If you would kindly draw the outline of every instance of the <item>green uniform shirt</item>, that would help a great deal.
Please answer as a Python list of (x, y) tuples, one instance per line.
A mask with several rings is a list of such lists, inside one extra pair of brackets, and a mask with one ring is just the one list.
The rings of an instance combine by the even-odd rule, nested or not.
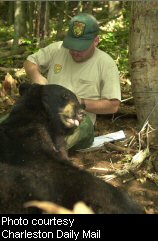
[[(42, 73), (48, 70), (47, 77), (49, 84), (58, 84), (63, 86), (69, 89), (75, 93), (78, 97), (88, 99), (93, 99), (95, 100), (107, 98), (108, 99), (116, 99), (121, 100), (121, 96), (119, 76), (118, 69), (114, 60), (106, 53), (96, 48), (94, 53), (91, 58), (84, 62), (78, 63), (74, 61), (69, 53), (69, 50), (64, 48), (62, 45), (62, 42), (57, 42), (51, 44), (44, 48), (40, 49), (37, 53), (30, 55), (27, 59), (35, 64), (39, 65), (40, 69)], [(96, 115), (93, 113), (88, 113), (93, 123), (95, 123)]]

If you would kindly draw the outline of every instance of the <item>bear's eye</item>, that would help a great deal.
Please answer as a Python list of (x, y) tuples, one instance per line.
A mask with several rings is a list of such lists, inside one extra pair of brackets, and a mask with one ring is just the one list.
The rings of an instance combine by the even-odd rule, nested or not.
[(64, 100), (69, 100), (70, 98), (71, 97), (67, 94), (65, 94), (62, 96)]

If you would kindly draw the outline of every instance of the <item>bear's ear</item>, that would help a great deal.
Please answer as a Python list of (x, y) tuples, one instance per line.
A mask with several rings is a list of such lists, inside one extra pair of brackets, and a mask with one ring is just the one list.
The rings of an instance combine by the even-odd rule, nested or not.
[(21, 96), (25, 94), (27, 90), (28, 92), (29, 89), (32, 85), (29, 83), (22, 83), (21, 85), (20, 83), (19, 89), (19, 93)]

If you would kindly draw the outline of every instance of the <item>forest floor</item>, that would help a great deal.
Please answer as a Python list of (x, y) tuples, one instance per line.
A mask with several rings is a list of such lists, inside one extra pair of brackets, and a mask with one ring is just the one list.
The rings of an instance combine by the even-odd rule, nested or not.
[[(90, 172), (108, 182), (125, 190), (145, 209), (146, 213), (153, 214), (158, 214), (158, 148), (150, 148), (149, 154), (142, 158), (142, 162), (136, 167), (120, 176), (118, 176), (118, 171), (126, 169), (135, 155), (139, 152), (140, 144), (141, 142), (141, 150), (145, 150), (147, 146), (147, 137), (146, 135), (139, 137), (138, 132), (136, 112), (133, 99), (121, 103), (121, 107), (118, 113), (114, 115), (98, 115), (95, 127), (95, 132), (96, 136), (103, 135), (118, 131), (123, 130), (126, 136), (124, 140), (113, 142), (111, 146), (105, 144), (103, 147), (91, 152), (73, 152), (69, 154), (73, 162), (80, 167)], [(2, 90), (2, 83), (5, 77), (12, 81), (11, 76), (6, 77), (6, 73), (11, 70), (0, 66), (1, 71), (0, 80), (0, 117), (9, 112), (17, 97), (13, 98), (10, 96), (5, 96)], [(131, 95), (131, 89), (126, 80), (121, 83), (123, 99), (128, 99)], [(18, 69), (13, 76), (15, 80), (17, 78), (17, 82), (26, 80), (27, 79), (23, 69)], [(22, 73), (22, 77), (18, 77), (19, 73)], [(13, 84), (14, 87), (14, 80)]]
[[(142, 206), (143, 206), (147, 214), (158, 214), (158, 153), (157, 148), (150, 149), (149, 154), (142, 158), (143, 160), (140, 165), (127, 173), (120, 176), (114, 174), (121, 170), (126, 170), (126, 166), (130, 163), (132, 159), (139, 151), (140, 143), (139, 145), (139, 140), (136, 111), (133, 100), (129, 100), (124, 104), (122, 103), (119, 111), (116, 115), (115, 118), (111, 115), (107, 116), (103, 115), (98, 115), (96, 125), (96, 136), (100, 135), (104, 135), (110, 133), (118, 131), (123, 130), (126, 136), (124, 140), (118, 141), (113, 142), (112, 146), (105, 143), (103, 147), (95, 151), (79, 152), (71, 153), (71, 157), (74, 163), (115, 186), (118, 186), (122, 189), (128, 192), (131, 197), (135, 200)], [(141, 150), (146, 148), (146, 138), (142, 137), (140, 141), (142, 146)], [(130, 92), (124, 91), (122, 94), (125, 98), (130, 97)]]
[[(125, 163), (128, 163), (132, 156), (136, 154), (130, 154), (124, 150), (120, 151), (115, 150), (108, 147), (106, 149), (106, 143), (105, 146), (96, 151), (88, 152), (79, 152), (71, 153), (70, 155), (75, 164), (76, 164), (82, 168), (87, 170), (106, 181), (127, 191), (139, 204), (145, 208), (146, 213), (153, 213), (158, 214), (158, 180), (150, 177), (158, 174), (158, 168), (157, 151), (153, 152), (146, 158), (141, 166), (135, 170), (121, 176), (117, 176), (113, 178), (113, 175), (116, 171), (124, 169)], [(113, 142), (114, 146), (126, 146), (126, 141), (130, 139), (135, 135), (135, 130), (137, 123), (136, 118), (130, 117), (121, 118), (117, 120), (117, 123), (112, 123), (111, 119), (104, 116), (100, 116), (97, 120), (97, 132), (99, 132), (99, 135), (102, 135), (121, 130), (123, 130), (126, 135), (125, 140)], [(135, 152), (138, 152), (137, 148)]]

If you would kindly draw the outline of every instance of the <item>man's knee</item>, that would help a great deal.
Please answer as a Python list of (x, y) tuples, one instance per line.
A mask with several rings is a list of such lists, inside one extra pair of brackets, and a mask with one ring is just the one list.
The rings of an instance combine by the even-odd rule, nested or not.
[(92, 122), (89, 116), (87, 116), (81, 123), (79, 127), (76, 128), (75, 132), (71, 135), (66, 137), (67, 149), (72, 149), (74, 150), (87, 148), (93, 143), (94, 139), (94, 127)]

